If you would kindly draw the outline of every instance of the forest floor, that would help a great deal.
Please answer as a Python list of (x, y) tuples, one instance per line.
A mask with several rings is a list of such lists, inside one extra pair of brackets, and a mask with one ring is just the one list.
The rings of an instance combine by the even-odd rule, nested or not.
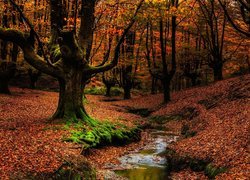
[[(170, 148), (174, 150), (181, 155), (187, 155), (194, 158), (208, 160), (215, 166), (227, 168), (226, 172), (219, 174), (216, 179), (250, 179), (250, 154), (249, 150), (250, 138), (250, 75), (239, 77), (221, 81), (205, 87), (199, 87), (177, 92), (172, 94), (172, 102), (166, 105), (162, 105), (162, 94), (152, 95), (146, 95), (142, 97), (135, 97), (130, 100), (107, 101), (108, 97), (100, 96), (87, 95), (86, 109), (89, 114), (97, 119), (123, 123), (128, 126), (133, 126), (136, 124), (148, 123), (150, 117), (160, 117), (175, 114), (188, 114), (183, 116), (181, 120), (177, 120), (165, 122), (161, 125), (180, 135), (184, 126), (188, 127), (188, 131), (195, 132), (191, 137), (186, 138), (182, 137), (179, 141), (170, 145)], [(31, 174), (50, 173), (56, 171), (64, 161), (73, 157), (82, 156), (82, 150), (81, 145), (63, 141), (62, 138), (69, 135), (69, 131), (65, 129), (63, 124), (51, 123), (49, 118), (56, 109), (58, 97), (58, 93), (36, 90), (24, 89), (11, 87), (12, 95), (0, 95), (0, 179), (16, 179), (28, 173)], [(138, 142), (132, 143), (121, 147), (117, 146), (108, 146), (97, 149), (92, 149), (85, 158), (94, 166), (98, 169), (102, 169), (104, 163), (119, 163), (117, 157), (121, 156), (127, 152), (143, 145), (147, 143), (147, 132), (142, 132), (142, 140)], [(189, 169), (185, 169), (181, 171), (172, 173), (173, 179), (206, 179), (205, 173), (194, 172)], [(126, 109), (143, 109), (153, 110), (149, 117), (144, 118), (138, 115), (129, 113)]]

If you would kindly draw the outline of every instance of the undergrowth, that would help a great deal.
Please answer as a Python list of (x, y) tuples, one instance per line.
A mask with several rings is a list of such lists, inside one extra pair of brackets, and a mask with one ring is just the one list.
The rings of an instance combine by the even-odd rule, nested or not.
[[(85, 94), (98, 95), (105, 95), (106, 91), (106, 88), (104, 87), (92, 87), (90, 88), (86, 88), (84, 91)], [(110, 92), (111, 96), (120, 96), (123, 92), (123, 90), (121, 88), (117, 87), (112, 87)]]

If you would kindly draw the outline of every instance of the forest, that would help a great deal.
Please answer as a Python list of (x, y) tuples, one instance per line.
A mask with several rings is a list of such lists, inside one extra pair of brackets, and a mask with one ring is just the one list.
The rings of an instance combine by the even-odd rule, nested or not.
[(50, 180), (107, 180), (127, 179), (132, 180), (205, 180), (215, 179), (224, 180), (250, 180), (250, 58), (250, 0), (75, 0), (0, 0), (0, 179)]

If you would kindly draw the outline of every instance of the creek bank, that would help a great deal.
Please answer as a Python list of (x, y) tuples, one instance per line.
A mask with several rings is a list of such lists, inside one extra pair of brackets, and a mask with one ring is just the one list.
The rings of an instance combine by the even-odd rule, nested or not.
[(167, 165), (166, 169), (169, 173), (173, 172), (177, 172), (190, 168), (192, 171), (197, 172), (204, 172), (205, 175), (210, 179), (214, 179), (217, 175), (226, 171), (228, 169), (225, 167), (217, 167), (212, 164), (212, 160), (208, 159), (199, 159), (186, 155), (184, 156), (177, 153), (173, 150), (169, 148), (167, 148), (165, 156), (166, 156), (167, 161)]
[(104, 167), (106, 170), (101, 172), (105, 179), (113, 175), (115, 171), (116, 176), (119, 175), (122, 180), (122, 178), (135, 179), (149, 179), (154, 180), (163, 179), (167, 179), (168, 175), (166, 169), (166, 159), (164, 155), (163, 155), (165, 151), (167, 146), (171, 143), (177, 140), (178, 136), (174, 135), (168, 135), (172, 133), (166, 131), (158, 130), (152, 129), (154, 130), (146, 130), (151, 132), (147, 133), (150, 137), (148, 142), (143, 146), (135, 149), (122, 156), (118, 159), (120, 163), (118, 164), (106, 163)]

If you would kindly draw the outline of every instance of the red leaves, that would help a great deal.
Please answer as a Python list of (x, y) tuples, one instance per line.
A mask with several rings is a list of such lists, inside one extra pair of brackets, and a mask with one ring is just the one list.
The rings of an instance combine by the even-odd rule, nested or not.
[[(197, 135), (193, 137), (184, 139), (170, 146), (180, 153), (203, 159), (212, 159), (214, 165), (230, 167), (227, 172), (216, 177), (219, 179), (231, 179), (239, 178), (243, 179), (249, 177), (249, 136), (250, 122), (249, 99), (245, 98), (229, 100), (228, 91), (232, 85), (242, 86), (241, 82), (243, 82), (250, 79), (249, 74), (242, 79), (237, 78), (219, 82), (211, 86), (191, 89), (173, 94), (173, 98), (172, 102), (156, 111), (152, 115), (165, 115), (173, 112), (177, 112), (185, 107), (193, 107), (200, 112), (198, 116), (191, 120), (184, 121), (190, 126), (191, 130), (197, 131)], [(26, 90), (22, 90), (14, 87), (11, 92), (14, 92), (12, 96), (0, 95), (0, 172), (1, 178), (15, 177), (20, 172), (42, 173), (55, 171), (61, 164), (63, 160), (70, 155), (80, 155), (81, 149), (78, 145), (62, 142), (61, 137), (69, 132), (62, 129), (62, 125), (50, 124), (46, 121), (56, 108), (58, 98), (58, 94), (49, 92)], [(127, 106), (138, 108), (148, 108), (153, 109), (161, 103), (162, 99), (161, 95), (149, 95), (125, 101), (109, 102), (101, 102), (102, 96), (88, 96), (87, 111), (94, 117), (102, 120), (106, 119), (132, 126), (142, 118), (125, 112), (122, 107)], [(90, 155), (86, 157), (94, 165), (101, 169), (105, 163), (118, 163), (117, 158), (126, 152), (142, 146), (147, 139), (145, 134), (143, 141), (122, 147), (105, 147), (101, 149), (90, 151)], [(217, 94), (223, 94), (221, 99), (212, 109), (206, 109), (203, 104), (197, 102)], [(204, 179), (203, 174), (190, 172), (190, 170), (187, 170), (173, 175), (181, 180), (184, 176), (190, 179)], [(169, 128), (175, 133), (180, 130), (182, 124), (178, 121), (172, 121), (167, 124)]]
[[(213, 164), (217, 166), (230, 168), (227, 172), (217, 176), (218, 179), (232, 179), (239, 178), (246, 179), (250, 178), (249, 171), (250, 167), (249, 162), (249, 150), (248, 148), (249, 138), (250, 120), (249, 99), (245, 98), (236, 98), (232, 101), (228, 95), (234, 86), (241, 86), (242, 91), (249, 94), (246, 84), (250, 81), (250, 76), (248, 75), (243, 77), (231, 79), (219, 82), (211, 86), (207, 87), (192, 89), (175, 94), (173, 102), (168, 105), (167, 107), (163, 108), (154, 114), (166, 114), (176, 109), (180, 109), (186, 106), (196, 107), (199, 111), (199, 115), (193, 119), (186, 122), (192, 130), (197, 132), (197, 135), (191, 138), (184, 139), (170, 146), (181, 154), (188, 154), (189, 156), (201, 159), (211, 159)], [(217, 94), (221, 94), (220, 99), (212, 109), (206, 109), (204, 105), (197, 102), (201, 101)], [(180, 178), (186, 176), (187, 172), (183, 172), (174, 175)]]

